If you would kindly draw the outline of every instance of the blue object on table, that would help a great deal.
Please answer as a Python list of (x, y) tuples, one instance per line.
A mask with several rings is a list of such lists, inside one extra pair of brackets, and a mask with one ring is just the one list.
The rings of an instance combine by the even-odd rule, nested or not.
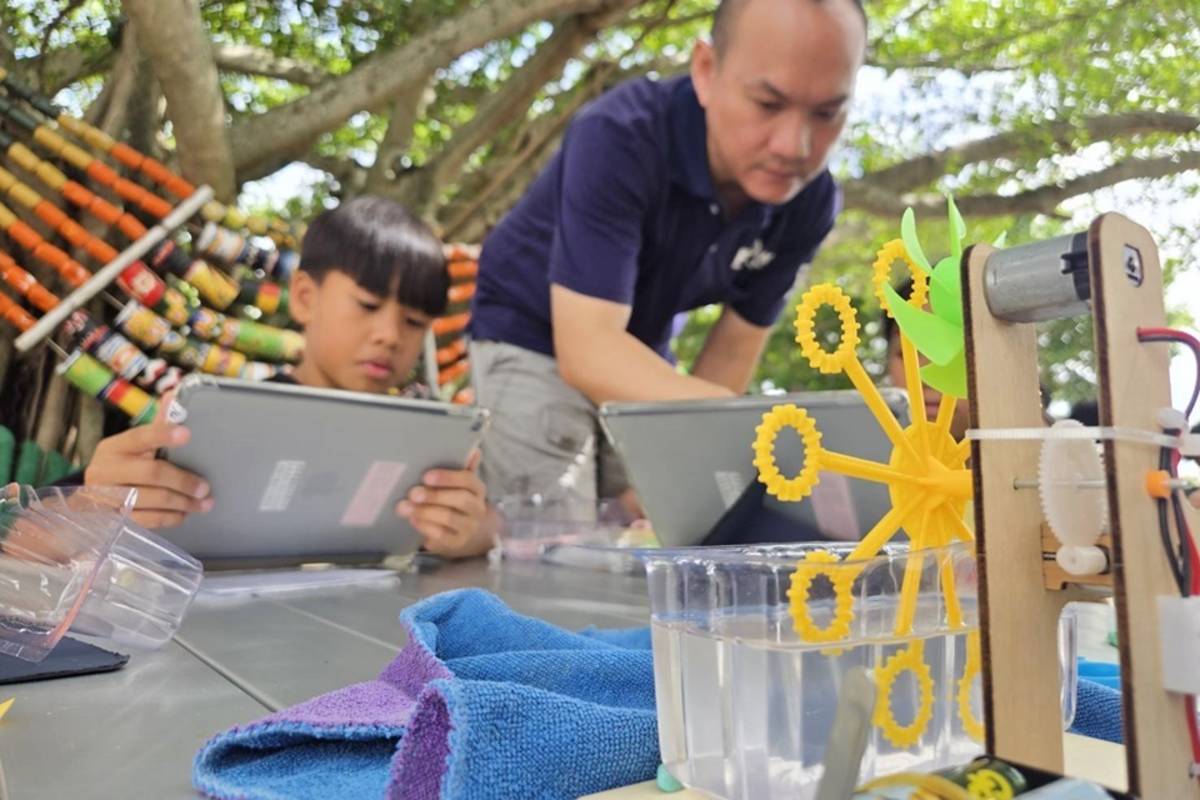
[(1120, 691), (1120, 665), (1115, 663), (1093, 661), (1079, 657), (1078, 662), (1078, 673), (1079, 677), (1108, 687), (1115, 690)]
[(1119, 665), (1080, 658), (1078, 662), (1079, 676), (1077, 694), (1077, 710), (1070, 731), (1084, 736), (1123, 744), (1123, 725), (1122, 721)]
[(649, 629), (570, 632), (511, 610), (492, 594), (470, 588), (431, 597), (405, 610), (400, 617), (408, 632), (408, 644), (377, 679), (339, 690), (214, 737), (197, 756), (192, 779), (197, 789), (214, 798), (438, 798), (442, 800), (490, 800), (498, 798), (561, 800), (652, 779), (659, 761)]

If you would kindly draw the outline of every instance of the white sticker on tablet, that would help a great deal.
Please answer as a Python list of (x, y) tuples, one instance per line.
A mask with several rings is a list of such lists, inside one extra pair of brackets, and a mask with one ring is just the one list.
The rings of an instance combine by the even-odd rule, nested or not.
[(282, 460), (276, 462), (260, 500), (259, 507), (259, 512), (277, 512), (286, 510), (290, 504), (302, 477), (306, 466), (306, 462), (297, 460)]
[(821, 533), (828, 539), (844, 541), (857, 541), (863, 534), (859, 526), (849, 478), (838, 473), (822, 471), (809, 499), (812, 505), (816, 523)]
[(722, 502), (726, 511), (734, 505), (746, 489), (750, 482), (743, 475), (736, 471), (717, 471), (713, 473)]
[(346, 527), (370, 527), (374, 525), (406, 470), (406, 463), (377, 461), (371, 464), (341, 518), (341, 526)]

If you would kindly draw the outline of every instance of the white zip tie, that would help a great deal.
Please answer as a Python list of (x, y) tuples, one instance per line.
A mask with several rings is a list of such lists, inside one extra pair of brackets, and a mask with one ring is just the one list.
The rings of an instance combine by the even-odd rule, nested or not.
[(978, 441), (1053, 440), (1075, 439), (1100, 440), (1114, 440), (1176, 449), (1181, 443), (1180, 437), (1135, 428), (1115, 427), (1085, 427), (1043, 428), (1028, 428), (969, 429), (966, 433), (966, 439)]

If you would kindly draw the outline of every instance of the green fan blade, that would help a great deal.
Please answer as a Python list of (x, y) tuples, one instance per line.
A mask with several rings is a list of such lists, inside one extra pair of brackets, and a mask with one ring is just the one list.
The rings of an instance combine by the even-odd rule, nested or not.
[(993, 242), (993, 246), (997, 248), (1002, 248), (1005, 246), (1007, 237), (1007, 231), (1003, 231)]
[(956, 261), (960, 259), (963, 251), (962, 243), (966, 236), (966, 225), (951, 196), (947, 195), (949, 226), (949, 248), (951, 255)]
[(958, 259), (942, 259), (934, 269), (930, 278), (930, 300), (933, 314), (958, 328), (960, 341), (962, 337), (961, 331), (963, 326), (960, 263)]
[(961, 349), (958, 354), (949, 362), (945, 365), (929, 364), (922, 368), (921, 375), (924, 383), (945, 395), (964, 399), (967, 395), (967, 379), (965, 361), (965, 354)]
[(951, 324), (929, 312), (917, 309), (905, 302), (895, 290), (885, 284), (883, 288), (888, 301), (888, 306), (900, 329), (919, 351), (935, 364), (946, 364), (963, 350), (962, 329)]
[(911, 208), (907, 208), (902, 218), (901, 225), (901, 237), (910, 258), (927, 273), (931, 271), (930, 265), (922, 250), (916, 231), (915, 214)]

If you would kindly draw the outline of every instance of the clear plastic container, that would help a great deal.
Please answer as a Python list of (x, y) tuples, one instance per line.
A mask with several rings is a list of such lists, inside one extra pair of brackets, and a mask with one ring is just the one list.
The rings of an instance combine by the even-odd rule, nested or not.
[(136, 494), (131, 490), (102, 487), (32, 489), (11, 484), (0, 491), (0, 651), (34, 662), (45, 658), (68, 629), (119, 647), (149, 649), (161, 646), (173, 636), (198, 589), (203, 567), (188, 554), (130, 521), (129, 512)]
[(624, 572), (640, 571), (641, 564), (633, 549), (657, 545), (652, 531), (634, 524), (615, 501), (602, 500), (592, 509), (585, 508), (569, 494), (506, 496), (497, 504), (503, 523), (493, 555), (493, 559), (538, 560), (565, 565)]
[(866, 667), (878, 687), (877, 714), (861, 766), (861, 780), (905, 770), (926, 771), (966, 761), (983, 750), (975, 559), (969, 544), (923, 551), (911, 628), (901, 637), (895, 632), (909, 551), (892, 545), (870, 560), (834, 563), (826, 570), (808, 570), (806, 618), (825, 639), (804, 641), (796, 632), (788, 603), (797, 562), (818, 549), (845, 559), (853, 545), (798, 544), (748, 547), (674, 549), (644, 552), (650, 594), (659, 734), (663, 763), (683, 784), (714, 797), (741, 800), (812, 798), (822, 772), (827, 738), (832, 727), (842, 675), (853, 666)]

